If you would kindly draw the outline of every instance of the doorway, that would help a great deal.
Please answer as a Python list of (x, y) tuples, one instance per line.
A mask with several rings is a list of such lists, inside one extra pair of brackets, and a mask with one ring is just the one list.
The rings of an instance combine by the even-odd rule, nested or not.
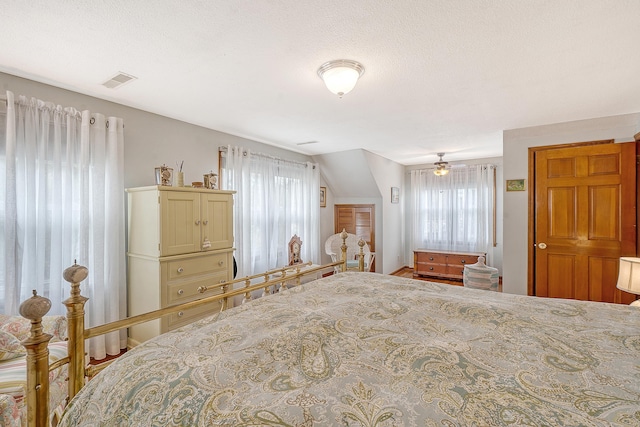
[[(349, 234), (354, 234), (365, 241), (368, 245), (371, 252), (375, 252), (375, 204), (336, 204), (334, 207), (334, 215), (335, 233), (340, 233), (344, 228)], [(375, 271), (375, 260), (372, 266), (371, 271)]]
[(529, 178), (531, 185), (529, 197), (529, 267), (528, 294), (537, 296), (574, 299), (628, 304), (635, 299), (634, 295), (619, 291), (616, 287), (619, 260), (620, 256), (636, 256), (636, 142), (614, 144), (612, 140), (555, 146), (529, 148)]

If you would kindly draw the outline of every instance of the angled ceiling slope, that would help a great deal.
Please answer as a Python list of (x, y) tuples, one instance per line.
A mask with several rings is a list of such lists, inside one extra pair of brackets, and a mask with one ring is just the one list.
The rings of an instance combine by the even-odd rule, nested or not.
[(334, 153), (313, 156), (313, 160), (320, 165), (320, 171), (334, 197), (338, 198), (342, 197), (359, 198), (380, 198), (381, 195), (375, 180), (371, 172), (369, 163), (364, 150), (358, 149)]

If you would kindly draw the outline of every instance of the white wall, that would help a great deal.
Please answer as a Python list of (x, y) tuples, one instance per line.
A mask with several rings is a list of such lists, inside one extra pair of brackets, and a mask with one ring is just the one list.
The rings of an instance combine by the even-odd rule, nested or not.
[[(528, 148), (532, 147), (598, 140), (613, 139), (617, 142), (631, 141), (640, 128), (640, 113), (622, 115), (510, 130), (503, 131), (503, 140), (504, 180), (528, 178)], [(503, 189), (504, 205), (503, 232), (505, 236), (503, 256), (503, 292), (527, 295), (528, 231), (528, 191), (506, 193)]]
[[(405, 266), (404, 202), (406, 198), (403, 191), (403, 184), (404, 166), (383, 157), (369, 152), (365, 152), (366, 158), (373, 177), (382, 196), (380, 201), (381, 217), (376, 212), (376, 229), (381, 228), (380, 232), (376, 231), (376, 271), (389, 274)], [(400, 189), (400, 203), (391, 203), (391, 187), (396, 187)]]

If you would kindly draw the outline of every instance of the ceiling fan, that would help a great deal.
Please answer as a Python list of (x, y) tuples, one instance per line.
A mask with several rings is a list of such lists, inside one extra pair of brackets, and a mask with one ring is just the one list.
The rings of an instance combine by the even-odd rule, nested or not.
[(445, 153), (438, 153), (436, 154), (440, 157), (439, 161), (435, 162), (434, 165), (436, 167), (433, 173), (438, 176), (443, 176), (448, 174), (449, 173), (449, 169), (447, 168), (448, 162), (442, 160)]

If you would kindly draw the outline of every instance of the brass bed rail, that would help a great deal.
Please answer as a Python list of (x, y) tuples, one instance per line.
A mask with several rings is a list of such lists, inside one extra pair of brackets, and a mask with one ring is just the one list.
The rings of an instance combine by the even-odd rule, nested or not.
[[(47, 427), (49, 423), (49, 372), (68, 363), (68, 394), (67, 403), (77, 394), (85, 383), (85, 379), (98, 373), (105, 367), (87, 366), (85, 362), (85, 340), (156, 319), (169, 314), (223, 300), (221, 310), (226, 309), (228, 298), (244, 294), (243, 303), (251, 299), (251, 292), (263, 289), (263, 295), (270, 293), (270, 288), (279, 284), (281, 291), (289, 282), (299, 286), (301, 277), (319, 272), (330, 268), (334, 271), (346, 271), (347, 259), (346, 233), (344, 230), (341, 261), (313, 267), (310, 263), (287, 266), (251, 276), (244, 277), (209, 286), (202, 286), (197, 290), (202, 294), (214, 289), (221, 289), (222, 293), (212, 296), (204, 296), (200, 299), (126, 318), (94, 327), (85, 329), (84, 322), (84, 306), (89, 299), (81, 295), (80, 284), (89, 274), (86, 267), (75, 264), (65, 270), (63, 276), (71, 285), (70, 296), (63, 303), (67, 307), (68, 333), (68, 356), (49, 365), (49, 355), (48, 346), (51, 335), (43, 333), (41, 321), (51, 306), (50, 301), (36, 294), (21, 304), (20, 314), (31, 321), (30, 337), (22, 342), (27, 351), (27, 383), (26, 398), (28, 427)], [(360, 241), (359, 270), (364, 271), (363, 241)], [(243, 287), (233, 289), (233, 284), (244, 283)], [(263, 281), (251, 284), (251, 280), (263, 278)]]

